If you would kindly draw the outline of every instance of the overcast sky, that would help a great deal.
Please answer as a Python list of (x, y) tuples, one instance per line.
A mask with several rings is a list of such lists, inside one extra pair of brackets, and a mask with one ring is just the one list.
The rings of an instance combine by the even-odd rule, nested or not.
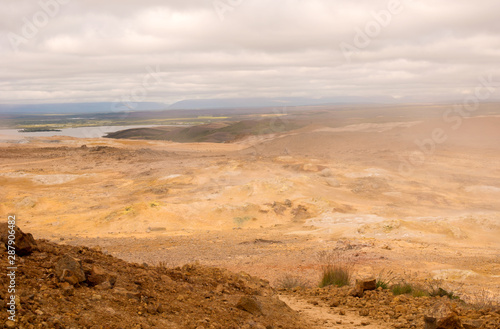
[[(171, 103), (184, 99), (250, 97), (280, 97), (389, 96), (424, 101), (443, 99), (457, 99), (474, 90), (481, 76), (500, 82), (500, 1), (496, 0), (412, 0), (195, 0), (16, 0), (0, 0), (0, 103), (100, 102), (133, 97), (137, 100)], [(493, 97), (499, 98), (500, 84)]]

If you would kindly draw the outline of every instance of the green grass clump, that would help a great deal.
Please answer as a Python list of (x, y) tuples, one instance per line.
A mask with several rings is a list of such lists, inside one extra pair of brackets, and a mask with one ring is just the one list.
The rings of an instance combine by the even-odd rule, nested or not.
[(393, 285), (391, 288), (392, 293), (395, 295), (411, 294), (413, 291), (414, 290), (412, 285), (408, 283), (400, 283)]
[(389, 283), (381, 279), (377, 279), (376, 283), (376, 287), (379, 288), (385, 289), (383, 290), (389, 289)]
[(336, 265), (330, 265), (324, 267), (321, 281), (319, 285), (321, 288), (332, 285), (340, 287), (344, 286), (349, 285), (351, 277), (351, 271), (348, 266)]
[(376, 286), (377, 288), (381, 288), (385, 290), (390, 288), (395, 279), (395, 276), (392, 270), (387, 271), (384, 269), (380, 271), (378, 276), (376, 280)]
[(411, 294), (412, 294), (413, 297), (422, 297), (429, 296), (429, 293), (427, 291), (417, 288), (414, 287)]

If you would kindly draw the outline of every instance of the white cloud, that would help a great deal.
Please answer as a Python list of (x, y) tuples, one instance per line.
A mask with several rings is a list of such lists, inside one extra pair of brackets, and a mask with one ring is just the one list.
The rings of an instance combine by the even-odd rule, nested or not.
[[(163, 83), (153, 86), (147, 100), (168, 103), (187, 98), (274, 96), (379, 96), (395, 95), (425, 100), (460, 97), (460, 91), (475, 88), (479, 76), (491, 74), (500, 82), (500, 68), (497, 64), (500, 53), (500, 22), (497, 17), (500, 3), (494, 0), (470, 1), (463, 0), (438, 2), (427, 0), (402, 1), (403, 12), (392, 16), (388, 25), (380, 28), (380, 33), (369, 40), (369, 44), (346, 60), (339, 47), (341, 43), (353, 44), (357, 28), (362, 30), (374, 19), (372, 14), (385, 10), (390, 1), (308, 0), (284, 0), (280, 1), (244, 0), (220, 20), (210, 0), (156, 1), (152, 0), (68, 1), (35, 35), (19, 45), (19, 52), (14, 52), (9, 41), (13, 33), (21, 37), (23, 28), (42, 8), (37, 1), (20, 0), (9, 2), (0, 13), (0, 71), (0, 103), (23, 102), (111, 101), (128, 92), (147, 74), (145, 67), (158, 65), (162, 71)], [(41, 0), (51, 4), (57, 0)]]

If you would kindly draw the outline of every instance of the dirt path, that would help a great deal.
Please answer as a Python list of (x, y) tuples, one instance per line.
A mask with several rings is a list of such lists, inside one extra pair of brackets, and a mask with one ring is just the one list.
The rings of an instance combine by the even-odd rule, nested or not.
[[(310, 323), (312, 329), (343, 328), (348, 329), (361, 327), (369, 329), (387, 329), (387, 325), (382, 324), (367, 317), (358, 316), (358, 310), (342, 308), (333, 309), (325, 306), (317, 305), (296, 297), (287, 295), (280, 295), (280, 299), (284, 302), (291, 308), (301, 314), (304, 320)], [(344, 315), (338, 314), (342, 311), (346, 312)]]

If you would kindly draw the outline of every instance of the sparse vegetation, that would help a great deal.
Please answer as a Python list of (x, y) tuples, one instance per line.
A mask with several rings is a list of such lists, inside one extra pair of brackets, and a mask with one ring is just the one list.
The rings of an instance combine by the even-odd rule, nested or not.
[(350, 270), (346, 266), (338, 265), (330, 265), (323, 268), (323, 272), (321, 281), (319, 286), (322, 287), (333, 285), (340, 287), (344, 286), (349, 285), (351, 276)]
[(275, 284), (277, 288), (282, 289), (283, 289), (306, 288), (310, 286), (309, 282), (306, 280), (298, 276), (288, 273), (287, 273), (283, 275), (278, 279), (277, 279)]
[(435, 297), (437, 296), (442, 297), (447, 297), (451, 299), (458, 299), (460, 298), (453, 293), (455, 292), (449, 291), (448, 291), (442, 288), (438, 288), (438, 289), (430, 291), (429, 294), (430, 296)]
[(336, 250), (331, 252), (326, 251), (318, 253), (318, 257), (321, 263), (324, 264), (322, 268), (322, 273), (321, 280), (319, 286), (322, 287), (333, 285), (340, 287), (344, 286), (349, 285), (352, 277), (353, 267), (353, 262), (349, 255), (342, 251)]
[(387, 271), (386, 272), (384, 268), (379, 274), (376, 281), (376, 287), (379, 288), (385, 289), (389, 289), (391, 285), (395, 278), (395, 276), (392, 270)]
[(248, 221), (251, 220), (251, 217), (247, 216), (243, 217), (237, 217), (233, 218), (234, 223), (236, 224), (238, 228), (241, 228), (242, 225)]
[(151, 208), (159, 207), (160, 205), (161, 204), (157, 201), (153, 201), (155, 202), (151, 202), (150, 205)]
[(394, 295), (411, 294), (413, 290), (413, 289), (412, 285), (406, 282), (401, 282), (403, 283), (394, 284), (396, 285), (391, 286), (391, 290)]

